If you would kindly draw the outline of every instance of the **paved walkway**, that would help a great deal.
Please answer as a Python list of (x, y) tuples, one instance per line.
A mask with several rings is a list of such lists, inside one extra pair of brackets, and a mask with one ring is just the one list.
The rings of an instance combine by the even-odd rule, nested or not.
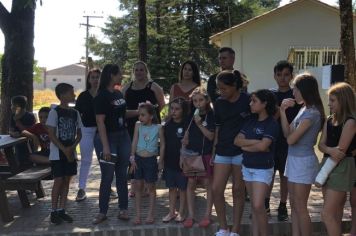
[[(180, 225), (175, 223), (165, 224), (161, 223), (162, 217), (168, 213), (168, 191), (165, 187), (163, 182), (160, 182), (157, 192), (156, 224), (150, 225), (134, 226), (131, 221), (127, 222), (121, 221), (116, 218), (117, 214), (117, 200), (111, 200), (108, 215), (108, 220), (97, 226), (91, 224), (93, 218), (98, 212), (98, 192), (100, 181), (100, 170), (96, 159), (93, 163), (90, 177), (88, 183), (87, 193), (88, 199), (80, 203), (74, 202), (77, 190), (77, 178), (73, 181), (69, 195), (68, 207), (68, 212), (74, 217), (75, 221), (71, 224), (65, 223), (58, 226), (52, 225), (49, 220), (49, 213), (51, 208), (50, 199), (50, 192), (53, 181), (43, 181), (46, 194), (45, 198), (37, 200), (34, 194), (31, 200), (31, 207), (27, 209), (22, 208), (15, 191), (9, 191), (8, 193), (11, 211), (15, 217), (14, 221), (9, 223), (5, 224), (0, 221), (0, 235), (94, 235), (136, 235), (140, 236), (147, 235), (157, 236), (164, 235), (192, 235), (196, 236), (201, 235), (212, 235), (218, 227), (216, 223), (207, 229), (203, 230), (196, 225), (190, 230), (185, 229)], [(281, 223), (277, 221), (276, 212), (278, 205), (279, 180), (277, 178), (273, 191), (271, 199), (271, 216), (269, 221), (271, 225), (272, 235), (290, 235), (290, 222), (285, 222)], [(313, 224), (315, 235), (326, 235), (320, 220), (320, 212), (323, 201), (321, 193), (319, 189), (313, 187), (309, 201), (309, 209)], [(246, 201), (243, 219), (242, 235), (249, 235), (250, 225), (250, 204)], [(201, 219), (204, 210), (205, 196), (203, 189), (198, 189), (196, 208), (197, 210), (197, 220)], [(228, 220), (231, 225), (232, 211), (232, 203), (231, 184), (228, 184), (225, 194)], [(344, 212), (345, 228), (350, 228), (350, 208), (348, 202)], [(129, 199), (129, 205), (130, 217), (133, 218), (134, 210), (134, 199)], [(147, 200), (144, 200), (144, 209), (147, 209)], [(213, 210), (213, 219), (216, 219), (216, 214)]]

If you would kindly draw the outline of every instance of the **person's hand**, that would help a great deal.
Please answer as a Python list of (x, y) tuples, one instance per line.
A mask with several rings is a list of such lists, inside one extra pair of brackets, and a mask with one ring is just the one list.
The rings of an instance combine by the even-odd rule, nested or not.
[(338, 147), (334, 147), (330, 149), (330, 153), (329, 153), (332, 159), (337, 163), (341, 161), (345, 156), (345, 153), (341, 151)]
[(63, 152), (65, 155), (68, 161), (69, 162), (73, 162), (74, 160), (74, 152), (71, 146), (67, 147), (65, 147), (63, 151)]
[(133, 155), (131, 155), (130, 158), (131, 167), (133, 174), (137, 169), (137, 164), (135, 160), (135, 156)]
[(295, 99), (289, 98), (285, 99), (284, 99), (281, 104), (280, 109), (281, 112), (286, 112), (284, 111), (290, 107), (292, 107), (296, 104)]
[(103, 159), (106, 161), (110, 161), (111, 159), (111, 153), (109, 148), (108, 147), (104, 147), (103, 150), (102, 156), (103, 154)]
[(200, 116), (198, 115), (194, 115), (194, 120), (195, 124), (199, 127), (201, 124), (202, 126), (202, 120)]

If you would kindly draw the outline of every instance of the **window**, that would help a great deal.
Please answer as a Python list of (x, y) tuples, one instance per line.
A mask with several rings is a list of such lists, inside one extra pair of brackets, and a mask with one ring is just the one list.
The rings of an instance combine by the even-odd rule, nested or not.
[(81, 82), (81, 78), (77, 78), (77, 82)]
[(52, 81), (55, 82), (57, 81), (57, 78), (53, 78)]
[(288, 59), (293, 64), (296, 71), (305, 69), (309, 67), (320, 67), (326, 65), (331, 65), (340, 64), (340, 49), (335, 48), (321, 47), (314, 47), (316, 48), (308, 47), (290, 47)]

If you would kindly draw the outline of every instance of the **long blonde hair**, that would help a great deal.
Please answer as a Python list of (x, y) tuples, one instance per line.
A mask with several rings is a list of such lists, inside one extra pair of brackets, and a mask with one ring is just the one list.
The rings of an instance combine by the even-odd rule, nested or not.
[(344, 82), (340, 82), (335, 84), (328, 90), (328, 96), (333, 95), (335, 96), (339, 104), (339, 112), (337, 113), (331, 114), (333, 115), (333, 119), (339, 124), (341, 124), (345, 122), (348, 117), (352, 117), (356, 119), (356, 110), (355, 93), (352, 87), (348, 84)]

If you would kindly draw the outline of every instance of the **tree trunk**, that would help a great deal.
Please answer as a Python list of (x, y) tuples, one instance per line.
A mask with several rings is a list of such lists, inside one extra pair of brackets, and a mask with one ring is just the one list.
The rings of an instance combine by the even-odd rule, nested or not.
[(345, 67), (344, 76), (345, 74), (345, 81), (349, 83), (356, 91), (355, 64), (355, 50), (353, 30), (353, 17), (352, 4), (352, 0), (339, 0), (340, 11), (341, 31), (341, 36), (340, 40), (341, 48), (342, 59), (342, 63)]
[(35, 2), (36, 1), (23, 1), (13, 0), (12, 5), (11, 13), (8, 12), (4, 6), (0, 3), (0, 27), (5, 37), (5, 48), (3, 57), (1, 63), (2, 70), (1, 91), (0, 122), (0, 132), (5, 134), (8, 130), (11, 112), (11, 97), (18, 95), (22, 95), (26, 96), (28, 100), (27, 109), (32, 112), (33, 100), (33, 69), (34, 49), (33, 45), (34, 37)]
[(139, 59), (144, 62), (147, 62), (147, 28), (146, 9), (146, 0), (138, 0), (138, 7), (139, 27)]

